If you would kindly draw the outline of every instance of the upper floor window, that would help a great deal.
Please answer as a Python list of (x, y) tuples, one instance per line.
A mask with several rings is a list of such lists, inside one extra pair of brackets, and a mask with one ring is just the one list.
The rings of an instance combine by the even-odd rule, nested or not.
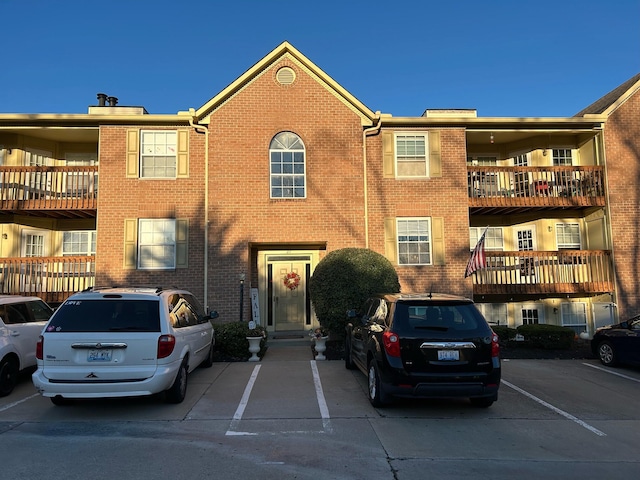
[(397, 231), (398, 263), (401, 265), (432, 265), (431, 242), (431, 230), (430, 219), (426, 218), (403, 218), (397, 220)]
[(65, 231), (63, 235), (62, 256), (86, 256), (95, 255), (96, 249), (96, 231)]
[(138, 245), (138, 268), (143, 269), (173, 269), (176, 265), (176, 221), (173, 219), (140, 219), (138, 229), (139, 242)]
[(281, 132), (275, 136), (271, 142), (269, 151), (270, 157), (270, 176), (271, 198), (306, 198), (305, 159), (305, 148), (303, 143), (299, 136), (291, 132)]
[(29, 149), (25, 149), (24, 166), (49, 166), (53, 165), (52, 152), (41, 150), (27, 148)]
[(428, 161), (427, 156), (427, 134), (396, 134), (395, 138), (396, 166), (397, 177), (425, 177), (429, 175)]
[(504, 251), (504, 244), (503, 231), (501, 227), (470, 227), (469, 229), (470, 237), (470, 250), (472, 251), (475, 247), (485, 229), (486, 228), (485, 243), (485, 250)]
[(177, 162), (177, 133), (174, 131), (143, 131), (140, 132), (140, 141), (141, 145), (140, 156), (140, 177), (145, 178), (176, 178)]
[(579, 223), (558, 223), (556, 226), (556, 237), (558, 249), (570, 249), (577, 250), (581, 249), (580, 232)]
[(572, 150), (563, 148), (553, 148), (552, 151), (552, 158), (554, 166), (572, 166)]

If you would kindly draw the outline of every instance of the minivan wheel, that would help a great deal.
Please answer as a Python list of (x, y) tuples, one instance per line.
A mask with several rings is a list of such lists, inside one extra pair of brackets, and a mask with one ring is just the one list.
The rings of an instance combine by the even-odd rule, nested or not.
[(208, 368), (209, 368), (213, 365), (214, 361), (214, 345), (213, 340), (210, 346), (207, 358), (202, 362), (201, 367)]
[(183, 362), (180, 366), (175, 380), (173, 384), (165, 393), (165, 398), (168, 403), (181, 403), (184, 399), (186, 395), (187, 385), (187, 369), (186, 362)]
[(12, 358), (4, 359), (0, 365), (0, 396), (8, 396), (12, 391), (17, 383), (19, 372), (19, 366), (17, 360)]
[(470, 398), (470, 401), (473, 406), (480, 408), (488, 408), (494, 403), (495, 399), (494, 397), (472, 397), (474, 398)]
[(62, 406), (69, 405), (73, 402), (72, 401), (71, 399), (65, 398), (59, 395), (55, 396), (50, 398), (50, 399), (53, 404), (57, 406)]
[(389, 404), (389, 398), (382, 390), (380, 377), (377, 365), (375, 360), (371, 360), (368, 369), (368, 395), (370, 403), (375, 407), (382, 407)]

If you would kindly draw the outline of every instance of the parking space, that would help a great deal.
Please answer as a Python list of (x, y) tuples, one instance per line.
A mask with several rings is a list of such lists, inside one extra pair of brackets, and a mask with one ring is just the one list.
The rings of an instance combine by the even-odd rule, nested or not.
[(31, 384), (22, 380), (11, 396), (0, 399), (0, 431), (5, 442), (53, 431), (65, 443), (81, 433), (100, 443), (99, 437), (124, 435), (122, 442), (144, 436), (170, 439), (172, 443), (196, 442), (211, 455), (236, 455), (259, 466), (264, 478), (280, 478), (273, 472), (298, 471), (298, 478), (306, 478), (309, 461), (315, 465), (315, 473), (336, 478), (359, 478), (363, 460), (370, 463), (376, 478), (412, 479), (423, 468), (446, 473), (446, 467), (455, 464), (460, 475), (491, 469), (491, 461), (505, 470), (492, 478), (510, 478), (506, 473), (517, 463), (521, 478), (537, 478), (560, 465), (558, 471), (577, 472), (584, 478), (595, 478), (595, 472), (612, 478), (640, 469), (635, 446), (640, 440), (640, 413), (636, 407), (640, 389), (640, 369), (603, 369), (596, 360), (503, 360), (503, 381), (498, 402), (488, 409), (474, 408), (465, 400), (438, 400), (428, 401), (399, 399), (390, 408), (374, 409), (366, 398), (367, 379), (360, 371), (346, 370), (342, 361), (315, 362), (302, 350), (295, 355), (279, 353), (260, 362), (216, 363), (210, 369), (198, 369), (190, 375), (186, 400), (178, 405), (166, 404), (161, 397), (81, 401), (65, 407), (56, 406), (37, 394)]

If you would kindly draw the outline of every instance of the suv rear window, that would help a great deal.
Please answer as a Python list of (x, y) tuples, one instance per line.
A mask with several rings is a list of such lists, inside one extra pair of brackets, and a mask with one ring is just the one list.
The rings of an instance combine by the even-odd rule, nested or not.
[(395, 309), (393, 330), (400, 334), (417, 333), (426, 330), (448, 332), (458, 331), (467, 333), (476, 332), (484, 332), (489, 329), (482, 315), (472, 303), (439, 303), (430, 301), (426, 302), (413, 302), (397, 302)]
[(125, 331), (160, 332), (159, 302), (151, 300), (122, 300), (110, 299), (108, 300), (70, 300), (60, 306), (47, 328), (47, 332), (104, 332)]

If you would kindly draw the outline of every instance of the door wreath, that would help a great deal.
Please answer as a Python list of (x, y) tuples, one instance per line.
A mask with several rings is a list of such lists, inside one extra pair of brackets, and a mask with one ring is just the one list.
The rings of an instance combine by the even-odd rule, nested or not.
[(300, 281), (300, 277), (297, 273), (293, 272), (290, 272), (285, 275), (284, 280), (284, 284), (287, 288), (291, 290), (295, 290), (299, 285)]

